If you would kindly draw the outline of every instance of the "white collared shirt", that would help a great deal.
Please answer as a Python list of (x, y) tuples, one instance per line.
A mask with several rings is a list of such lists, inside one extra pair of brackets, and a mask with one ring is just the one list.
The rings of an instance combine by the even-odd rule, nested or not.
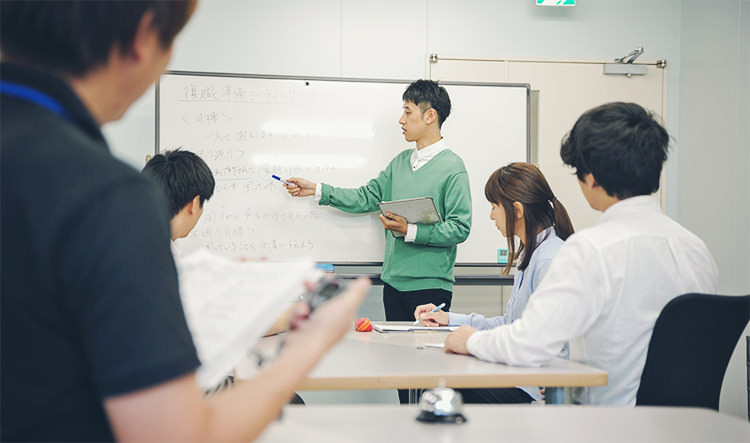
[(181, 251), (177, 246), (175, 241), (174, 240), (170, 240), (170, 247), (173, 257), (176, 261), (182, 256), (182, 252)]
[(420, 150), (415, 148), (411, 156), (410, 160), (413, 171), (416, 171), (426, 164), (433, 158), (442, 151), (447, 148), (446, 143), (442, 137), (440, 140), (430, 145), (425, 147)]
[(654, 324), (663, 307), (674, 297), (687, 293), (716, 293), (718, 270), (709, 250), (701, 239), (662, 213), (657, 201), (652, 196), (638, 196), (620, 201), (607, 209), (597, 224), (570, 236), (555, 256), (543, 281), (530, 299), (521, 318), (511, 324), (473, 334), (466, 343), (469, 352), (484, 360), (523, 366), (541, 366), (557, 355), (566, 340), (570, 342), (570, 360), (608, 371), (608, 386), (584, 388), (576, 400), (582, 403), (633, 407)]

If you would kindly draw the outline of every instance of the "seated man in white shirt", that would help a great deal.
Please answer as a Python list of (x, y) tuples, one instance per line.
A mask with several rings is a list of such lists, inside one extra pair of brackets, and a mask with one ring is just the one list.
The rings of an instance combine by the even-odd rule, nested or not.
[(567, 340), (570, 344), (570, 359), (608, 372), (608, 386), (587, 388), (577, 393), (574, 401), (587, 404), (634, 406), (654, 322), (662, 309), (673, 297), (689, 292), (716, 293), (718, 271), (710, 252), (702, 240), (662, 213), (657, 200), (650, 195), (658, 189), (661, 170), (667, 156), (669, 135), (651, 114), (636, 104), (619, 102), (602, 105), (583, 114), (563, 141), (561, 149), (562, 161), (575, 169), (583, 194), (591, 207), (604, 213), (598, 223), (569, 237), (552, 262), (545, 278), (534, 293), (521, 318), (510, 324), (482, 332), (463, 325), (447, 338), (445, 351), (473, 355), (484, 360), (522, 366), (541, 366), (558, 354)]

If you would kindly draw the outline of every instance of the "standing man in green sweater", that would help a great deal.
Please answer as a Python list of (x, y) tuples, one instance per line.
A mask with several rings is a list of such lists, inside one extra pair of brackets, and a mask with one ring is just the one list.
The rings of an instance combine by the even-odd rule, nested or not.
[(430, 80), (417, 80), (408, 86), (403, 95), (403, 113), (399, 121), (406, 141), (416, 142), (416, 147), (399, 153), (378, 176), (359, 188), (343, 189), (322, 183), (318, 185), (305, 179), (294, 177), (286, 180), (292, 184), (286, 186), (289, 193), (294, 197), (314, 196), (320, 205), (329, 205), (347, 212), (360, 213), (377, 211), (379, 202), (426, 196), (431, 196), (443, 221), (435, 224), (408, 224), (405, 218), (389, 213), (378, 215), (386, 231), (402, 233), (403, 237), (396, 237), (386, 232), (386, 244), (381, 278), (384, 283), (383, 298), (386, 321), (413, 321), (415, 308), (424, 303), (445, 304), (445, 311), (450, 309), (454, 278), (453, 269), (456, 257), (457, 245), (468, 238), (471, 225), (471, 200), (468, 175), (462, 159), (448, 148), (441, 135), (441, 127), (451, 110), (450, 98), (445, 88)]

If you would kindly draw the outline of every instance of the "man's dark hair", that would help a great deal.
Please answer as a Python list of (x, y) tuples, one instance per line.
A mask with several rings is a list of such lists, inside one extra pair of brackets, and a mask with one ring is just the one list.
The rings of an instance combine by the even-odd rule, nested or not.
[(428, 80), (417, 80), (409, 85), (403, 94), (402, 99), (405, 102), (411, 101), (420, 108), (423, 113), (431, 108), (435, 109), (438, 116), (438, 127), (440, 128), (451, 112), (451, 102), (448, 94), (445, 88), (434, 81)]
[(163, 188), (169, 202), (170, 217), (174, 217), (183, 208), (194, 199), (196, 195), (200, 196), (201, 207), (214, 193), (215, 181), (210, 169), (203, 159), (192, 152), (178, 149), (173, 151), (166, 151), (156, 155), (149, 160), (142, 170), (142, 174), (153, 179)]
[(116, 47), (126, 53), (130, 52), (137, 27), (146, 12), (153, 12), (152, 27), (159, 31), (160, 41), (164, 48), (170, 47), (175, 37), (187, 22), (195, 6), (195, 0), (113, 0), (103, 1), (81, 0), (33, 0), (1, 0), (0, 5), (0, 45), (3, 55), (7, 60), (76, 77), (81, 76), (106, 63), (112, 49)]
[(586, 174), (591, 173), (608, 195), (623, 199), (639, 195), (648, 195), (658, 190), (661, 171), (668, 154), (669, 136), (666, 130), (658, 123), (653, 114), (634, 103), (612, 102), (592, 109), (584, 113), (577, 121), (572, 129), (563, 139), (560, 154), (564, 163), (574, 168), (579, 181), (583, 181)]

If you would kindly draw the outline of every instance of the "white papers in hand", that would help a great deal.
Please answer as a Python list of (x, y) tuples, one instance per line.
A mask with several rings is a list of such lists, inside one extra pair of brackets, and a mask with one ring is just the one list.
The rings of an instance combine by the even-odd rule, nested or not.
[(181, 259), (177, 263), (181, 297), (188, 324), (202, 364), (197, 373), (198, 382), (203, 389), (211, 389), (226, 376), (278, 317), (305, 291), (304, 281), (315, 274), (314, 262), (310, 261), (282, 262), (258, 262), (238, 261), (219, 256), (203, 248)]

